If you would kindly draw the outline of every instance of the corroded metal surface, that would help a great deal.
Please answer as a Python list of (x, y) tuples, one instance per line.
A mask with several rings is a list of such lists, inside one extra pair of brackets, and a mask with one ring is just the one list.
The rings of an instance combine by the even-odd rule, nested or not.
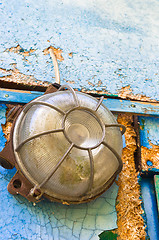
[[(159, 51), (158, 39), (159, 29), (158, 25), (159, 19), (159, 4), (157, 0), (145, 1), (111, 1), (103, 2), (103, 0), (89, 1), (49, 0), (46, 2), (39, 0), (37, 5), (36, 0), (23, 2), (15, 0), (8, 1), (3, 1), (0, 6), (1, 10), (1, 41), (0, 50), (1, 54), (0, 61), (0, 68), (6, 70), (1, 72), (1, 77), (5, 80), (9, 79), (12, 74), (10, 70), (14, 68), (13, 63), (20, 73), (24, 74), (22, 79), (17, 79), (19, 82), (27, 80), (27, 76), (32, 78), (30, 83), (38, 81), (37, 84), (42, 84), (46, 81), (50, 82), (54, 82), (54, 72), (50, 56), (46, 50), (51, 46), (55, 48), (60, 60), (60, 69), (62, 84), (69, 82), (73, 87), (81, 90), (98, 92), (118, 95), (125, 97), (158, 100), (158, 89), (157, 89), (159, 69), (158, 53)], [(127, 86), (129, 89), (125, 95)]]
[(126, 145), (123, 151), (122, 159), (123, 163), (123, 171), (119, 174), (119, 178), (118, 182), (119, 188), (117, 200), (117, 206), (116, 206), (118, 217), (117, 226), (118, 224), (118, 231), (119, 239), (126, 240), (132, 240), (145, 239), (146, 234), (145, 229), (143, 215), (144, 212), (142, 206), (142, 202), (140, 196), (140, 188), (138, 176), (138, 172), (136, 171), (135, 164), (134, 154), (137, 148), (136, 141), (136, 134), (133, 125), (133, 116), (126, 114), (120, 114), (118, 117), (118, 122), (126, 126), (126, 130), (125, 135)]

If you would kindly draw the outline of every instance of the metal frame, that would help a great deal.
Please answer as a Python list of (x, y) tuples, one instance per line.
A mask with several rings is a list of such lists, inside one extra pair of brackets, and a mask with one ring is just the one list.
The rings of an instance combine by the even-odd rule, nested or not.
[[(43, 102), (39, 101), (36, 102), (34, 101), (28, 104), (22, 111), (22, 115), (21, 120), (19, 124), (21, 123), (25, 116), (25, 115), (30, 108), (35, 105), (43, 105), (52, 108), (57, 111), (63, 115), (62, 128), (43, 132), (35, 135), (29, 138), (22, 142), (17, 146), (16, 146), (15, 150), (17, 153), (24, 144), (36, 138), (52, 133), (63, 132), (63, 133), (70, 144), (70, 146), (62, 157), (54, 168), (49, 175), (45, 177), (43, 181), (41, 183), (37, 184), (31, 189), (29, 194), (32, 196), (36, 196), (36, 199), (39, 199), (43, 194), (41, 187), (48, 182), (48, 181), (57, 170), (66, 158), (70, 152), (74, 147), (79, 149), (88, 151), (88, 153), (90, 161), (90, 176), (88, 189), (83, 193), (79, 196), (82, 196), (92, 188), (94, 175), (94, 163), (93, 159), (92, 150), (96, 148), (102, 144), (106, 147), (114, 154), (117, 159), (119, 163), (119, 167), (112, 177), (114, 179), (117, 174), (121, 171), (122, 167), (122, 162), (121, 158), (114, 148), (113, 148), (104, 141), (105, 135), (105, 128), (110, 127), (115, 127), (122, 128), (121, 134), (124, 134), (126, 127), (120, 124), (104, 124), (101, 120), (97, 113), (98, 110), (103, 101), (104, 97), (101, 97), (99, 101), (97, 103), (95, 110), (92, 110), (88, 108), (82, 107), (80, 105), (76, 94), (72, 87), (68, 86), (69, 85), (65, 85), (60, 87), (58, 91), (64, 90), (65, 88), (69, 89), (73, 96), (75, 104), (75, 107), (70, 110), (66, 112), (65, 112), (58, 108), (48, 103)], [(95, 145), (91, 147), (82, 147), (77, 145), (70, 140), (65, 130), (65, 121), (70, 113), (76, 110), (81, 110), (86, 111), (95, 117), (101, 127), (103, 134), (100, 141)]]

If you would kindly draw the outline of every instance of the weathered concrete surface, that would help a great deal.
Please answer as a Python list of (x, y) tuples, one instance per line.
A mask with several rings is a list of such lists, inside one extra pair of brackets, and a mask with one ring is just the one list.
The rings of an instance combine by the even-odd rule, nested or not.
[[(111, 0), (105, 1), (101, 0), (87, 1), (83, 0), (77, 1), (62, 0), (32, 1), (28, 0), (24, 1), (11, 0), (9, 1), (4, 1), (0, 4), (1, 12), (1, 21), (0, 68), (7, 70), (12, 69), (14, 63), (20, 73), (34, 76), (35, 80), (54, 82), (54, 72), (52, 62), (50, 56), (45, 54), (44, 50), (51, 46), (62, 49), (62, 56), (64, 60), (60, 62), (61, 83), (69, 82), (74, 88), (107, 93), (136, 98), (153, 99), (158, 99), (159, 93), (158, 86), (159, 62), (159, 43), (158, 39), (159, 31), (159, 2), (156, 0), (145, 1), (137, 0), (133, 1), (117, 0), (113, 1)], [(11, 74), (2, 72), (1, 77)], [(18, 45), (19, 50), (15, 51)], [(128, 89), (127, 94), (123, 93)]]

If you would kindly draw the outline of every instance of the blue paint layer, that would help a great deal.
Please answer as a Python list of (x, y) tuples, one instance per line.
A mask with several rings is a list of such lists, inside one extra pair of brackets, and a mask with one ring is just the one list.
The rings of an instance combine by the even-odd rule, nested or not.
[(141, 146), (147, 147), (148, 148), (152, 148), (150, 142), (155, 145), (159, 145), (159, 118), (151, 117), (139, 117), (140, 127), (140, 142)]
[[(126, 100), (116, 99), (106, 98), (103, 100), (103, 104), (106, 105), (107, 108), (114, 112), (124, 112), (136, 114), (142, 114), (146, 115), (159, 116), (159, 103), (154, 103), (156, 104), (150, 103), (142, 102)], [(0, 101), (7, 103), (9, 102), (16, 103), (27, 103), (32, 100), (40, 96), (44, 94), (42, 92), (28, 91), (13, 91), (4, 89), (0, 89)]]
[[(3, 240), (9, 239), (13, 240), (18, 239), (31, 240), (70, 240), (94, 240), (99, 239), (98, 236), (102, 231), (117, 228), (117, 215), (115, 205), (118, 190), (118, 186), (114, 183), (110, 189), (97, 199), (89, 203), (78, 205), (72, 205), (68, 206), (57, 203), (52, 203), (47, 200), (34, 205), (22, 197), (17, 195), (17, 196), (10, 195), (7, 190), (7, 186), (17, 169), (7, 170), (0, 167), (0, 239)], [(6, 106), (3, 104), (0, 105), (0, 152), (5, 145), (5, 139), (3, 135), (1, 124), (5, 123)]]
[(148, 232), (150, 239), (155, 240), (159, 240), (159, 223), (157, 209), (156, 197), (155, 193), (154, 182), (153, 178), (142, 178), (140, 183), (141, 185), (141, 189), (142, 197), (144, 205), (145, 212), (147, 220)]
[(5, 124), (6, 120), (5, 113), (6, 115), (6, 107), (7, 109), (6, 105), (2, 104), (0, 104), (0, 151), (2, 151), (3, 147), (4, 148), (6, 140), (4, 137), (4, 135), (2, 130), (2, 126), (1, 125), (4, 124)]
[[(159, 3), (157, 0), (133, 1), (129, 0), (111, 1), (106, 2), (102, 0), (90, 1), (61, 0), (33, 1), (28, 0), (24, 1), (11, 0), (2, 2), (0, 6), (1, 17), (1, 23), (0, 67), (6, 69), (12, 69), (12, 64), (16, 62), (18, 70), (27, 75), (32, 75), (39, 80), (45, 81), (54, 82), (54, 71), (51, 59), (49, 55), (44, 55), (43, 50), (51, 45), (62, 48), (64, 61), (60, 62), (60, 69), (62, 84), (68, 81), (74, 81), (73, 87), (78, 89), (97, 90), (107, 91), (116, 95), (121, 88), (130, 85), (131, 89), (134, 94), (142, 94), (154, 99), (158, 99), (159, 93), (158, 87), (159, 59), (158, 55), (159, 49), (158, 39), (159, 31)], [(19, 44), (24, 50), (36, 49), (35, 51), (25, 58), (20, 54), (6, 51), (7, 48), (15, 47)], [(68, 56), (70, 52), (73, 52), (73, 57)]]
[(146, 162), (148, 166), (153, 166), (153, 163), (149, 160)]

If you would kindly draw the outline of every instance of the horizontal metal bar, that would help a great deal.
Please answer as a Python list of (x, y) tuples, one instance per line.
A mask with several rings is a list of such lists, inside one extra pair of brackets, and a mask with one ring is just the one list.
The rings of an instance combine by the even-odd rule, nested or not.
[[(129, 113), (140, 115), (157, 116), (159, 116), (159, 102), (155, 103), (138, 101), (124, 100), (118, 99), (106, 98), (103, 100), (103, 104), (109, 109), (114, 112)], [(12, 90), (4, 89), (0, 88), (0, 102), (7, 103), (27, 103), (39, 96), (43, 95), (43, 93), (41, 92), (30, 91)]]

